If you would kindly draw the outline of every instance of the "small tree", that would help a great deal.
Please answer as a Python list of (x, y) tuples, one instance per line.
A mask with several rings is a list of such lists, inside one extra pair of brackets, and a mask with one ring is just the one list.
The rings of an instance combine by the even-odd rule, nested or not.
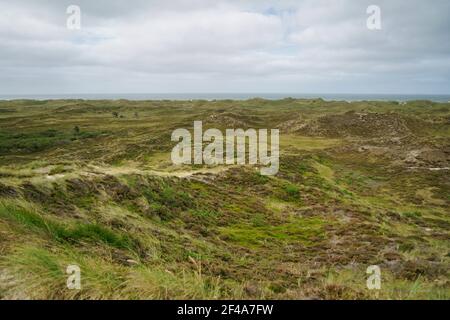
[(113, 114), (112, 115), (116, 118), (120, 117), (119, 116), (119, 113), (115, 111), (111, 113)]

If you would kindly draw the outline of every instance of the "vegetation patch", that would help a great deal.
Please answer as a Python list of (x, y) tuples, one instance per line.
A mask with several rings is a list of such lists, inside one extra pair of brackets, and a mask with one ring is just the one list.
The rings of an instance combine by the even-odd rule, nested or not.
[(102, 133), (96, 132), (65, 132), (51, 129), (43, 131), (30, 133), (18, 133), (0, 132), (0, 154), (19, 153), (29, 153), (42, 151), (51, 148), (64, 145), (76, 140), (92, 138), (99, 136)]
[(67, 226), (60, 223), (44, 217), (40, 214), (34, 211), (16, 205), (0, 203), (0, 217), (32, 231), (45, 234), (56, 241), (65, 242), (79, 242), (84, 241), (101, 242), (117, 248), (126, 249), (131, 249), (134, 245), (133, 241), (129, 236), (115, 232), (101, 225), (88, 223), (86, 224), (78, 223)]
[[(450, 234), (448, 167), (450, 103), (411, 101), (404, 104), (378, 101), (345, 102), (289, 98), (281, 100), (145, 101), (18, 100), (1, 102), (0, 131), (0, 299), (340, 299), (449, 299)], [(194, 119), (203, 121), (206, 127), (224, 130), (229, 128), (280, 129), (280, 170), (276, 176), (262, 176), (256, 165), (232, 166), (173, 165), (170, 158), (172, 148), (171, 131), (180, 128), (191, 128)], [(382, 289), (375, 294), (366, 288), (367, 266), (375, 264), (382, 268)], [(66, 290), (66, 266), (77, 264), (82, 270), (82, 290)]]
[(299, 243), (305, 245), (311, 245), (316, 241), (320, 241), (325, 237), (324, 228), (325, 222), (319, 218), (296, 218), (288, 222), (276, 226), (267, 224), (256, 223), (252, 224), (241, 223), (220, 229), (222, 236), (240, 245), (251, 247), (272, 246), (276, 244), (285, 243)]

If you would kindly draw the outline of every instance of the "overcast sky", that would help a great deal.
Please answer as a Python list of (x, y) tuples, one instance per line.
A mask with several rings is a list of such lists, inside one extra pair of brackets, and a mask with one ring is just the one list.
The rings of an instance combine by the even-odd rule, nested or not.
[[(385, 1), (377, 0), (253, 0), (239, 1), (227, 0), (172, 0), (168, 1), (120, 0), (0, 0), (0, 94), (123, 93), (231, 92), (292, 93), (408, 93), (425, 94), (450, 93), (450, 0), (389, 0)], [(366, 9), (371, 3), (381, 7), (381, 30), (369, 30), (366, 25), (367, 16)], [(66, 27), (67, 7), (73, 3), (81, 8), (81, 30), (70, 30)]]

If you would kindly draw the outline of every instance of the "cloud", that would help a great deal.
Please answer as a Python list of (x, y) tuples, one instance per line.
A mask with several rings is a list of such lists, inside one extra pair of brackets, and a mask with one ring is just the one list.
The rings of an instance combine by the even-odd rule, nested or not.
[(432, 3), (417, 0), (409, 2), (378, 0), (382, 15), (382, 31), (370, 31), (366, 27), (368, 1), (335, 0), (271, 1), (208, 1), (204, 0), (146, 1), (96, 1), (78, 0), (82, 13), (82, 30), (70, 30), (66, 28), (66, 8), (72, 1), (11, 1), (0, 0), (0, 93), (129, 92), (179, 92), (184, 91), (207, 92), (245, 91), (262, 92), (361, 92), (447, 93), (450, 86), (450, 46), (448, 39), (450, 3), (444, 0), (437, 0)]

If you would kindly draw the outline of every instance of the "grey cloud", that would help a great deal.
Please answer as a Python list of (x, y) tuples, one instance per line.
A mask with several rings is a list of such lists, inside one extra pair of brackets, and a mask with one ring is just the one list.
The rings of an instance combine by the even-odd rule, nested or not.
[(235, 0), (209, 1), (205, 0), (149, 1), (140, 0), (118, 1), (76, 1), (82, 10), (82, 29), (78, 31), (66, 30), (66, 7), (74, 1), (28, 0), (0, 1), (0, 94), (26, 93), (103, 92), (167, 92), (187, 91), (208, 92), (234, 91), (299, 92), (364, 92), (447, 93), (450, 86), (450, 20), (447, 15), (450, 10), (450, 2), (444, 0), (426, 1), (376, 0), (382, 11), (382, 31), (371, 31), (366, 28), (366, 8), (372, 1), (333, 0), (239, 1)]

